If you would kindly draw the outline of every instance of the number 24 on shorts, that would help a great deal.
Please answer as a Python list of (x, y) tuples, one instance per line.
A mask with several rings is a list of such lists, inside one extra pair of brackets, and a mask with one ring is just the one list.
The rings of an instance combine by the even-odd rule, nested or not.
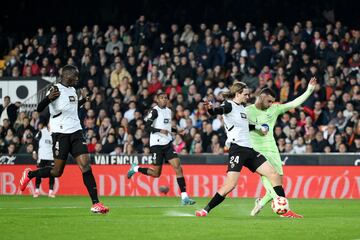
[(239, 164), (239, 156), (231, 156), (230, 159), (231, 168), (234, 168), (235, 164)]

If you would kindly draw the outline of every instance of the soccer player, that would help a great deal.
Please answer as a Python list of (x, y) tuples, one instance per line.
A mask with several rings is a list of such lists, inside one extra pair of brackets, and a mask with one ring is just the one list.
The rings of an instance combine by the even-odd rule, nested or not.
[[(275, 94), (270, 88), (265, 88), (260, 91), (255, 103), (246, 107), (246, 113), (250, 121), (260, 125), (265, 123), (269, 125), (269, 129), (271, 129), (271, 134), (267, 134), (266, 136), (260, 135), (253, 130), (250, 134), (251, 143), (254, 149), (266, 157), (266, 158), (276, 170), (278, 174), (278, 180), (282, 185), (283, 179), (283, 174), (282, 163), (278, 149), (272, 131), (276, 123), (278, 116), (293, 108), (300, 106), (314, 91), (316, 84), (316, 78), (312, 78), (309, 83), (306, 91), (299, 97), (285, 104), (273, 104), (275, 100)], [(254, 216), (258, 214), (266, 203), (273, 199), (274, 196), (270, 181), (266, 176), (262, 176), (261, 179), (264, 186), (267, 191), (266, 195), (262, 198), (256, 199), (255, 206), (250, 215)], [(288, 212), (280, 216), (285, 217), (302, 218), (302, 216), (297, 214), (292, 211), (288, 211)]]
[(31, 179), (35, 177), (46, 178), (51, 176), (56, 177), (60, 177), (63, 173), (69, 152), (73, 157), (80, 168), (83, 176), (83, 182), (87, 189), (93, 204), (90, 211), (94, 213), (106, 214), (109, 210), (109, 208), (100, 203), (98, 198), (96, 182), (91, 169), (85, 140), (82, 133), (82, 129), (78, 115), (78, 108), (86, 102), (86, 96), (82, 91), (83, 99), (79, 101), (74, 86), (78, 85), (79, 71), (75, 66), (67, 65), (62, 68), (61, 78), (60, 82), (51, 87), (47, 94), (47, 97), (38, 104), (37, 111), (41, 113), (49, 104), (50, 116), (50, 128), (52, 135), (54, 159), (54, 166), (41, 168), (34, 171), (28, 168), (24, 170), (20, 183), (20, 190), (24, 191)]
[(214, 108), (210, 102), (204, 102), (208, 109), (209, 114), (214, 116), (218, 114), (222, 114), (224, 119), (224, 125), (226, 130), (227, 136), (226, 144), (229, 148), (229, 158), (227, 174), (224, 184), (221, 187), (204, 209), (195, 212), (196, 216), (202, 217), (207, 216), (210, 211), (224, 200), (227, 194), (231, 192), (236, 187), (242, 167), (245, 166), (251, 171), (268, 177), (274, 190), (278, 196), (285, 196), (283, 187), (281, 185), (279, 175), (266, 159), (264, 156), (254, 150), (250, 142), (250, 135), (249, 130), (259, 131), (262, 134), (267, 134), (268, 128), (264, 126), (249, 124), (243, 103), (245, 105), (249, 98), (249, 90), (244, 82), (236, 82), (230, 87), (230, 91), (223, 94), (224, 98), (226, 99), (220, 107)]
[[(136, 164), (132, 165), (128, 172), (128, 177), (129, 179), (137, 172), (156, 178), (161, 177), (162, 165), (164, 161), (168, 161), (175, 171), (178, 183), (181, 193), (181, 205), (192, 205), (196, 202), (189, 197), (186, 191), (186, 185), (179, 157), (173, 148), (171, 132), (177, 132), (177, 129), (171, 128), (172, 112), (167, 106), (168, 104), (168, 98), (166, 94), (162, 92), (157, 95), (157, 106), (153, 107), (153, 108), (145, 119), (145, 125), (146, 131), (150, 133), (150, 151), (152, 154), (153, 168), (145, 168), (141, 167)], [(180, 135), (184, 131), (179, 128)]]
[[(42, 127), (36, 135), (34, 139), (38, 141), (38, 152), (34, 151), (34, 157), (37, 161), (37, 164), (38, 168), (50, 167), (54, 166), (54, 161), (52, 149), (52, 139), (50, 131), (49, 133), (49, 128), (46, 123), (41, 123)], [(53, 190), (55, 179), (55, 177), (51, 176), (49, 176), (49, 191), (48, 196), (52, 198), (56, 197), (53, 191)], [(36, 188), (33, 197), (37, 198), (39, 196), (40, 190), (39, 190), (41, 182), (41, 177), (36, 177)]]

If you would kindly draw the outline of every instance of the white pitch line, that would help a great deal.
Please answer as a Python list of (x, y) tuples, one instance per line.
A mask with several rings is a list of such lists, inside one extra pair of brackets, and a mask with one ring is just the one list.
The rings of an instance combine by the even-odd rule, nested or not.
[(195, 215), (193, 214), (180, 212), (178, 211), (170, 211), (166, 212), (165, 216), (169, 216), (180, 217), (195, 217)]

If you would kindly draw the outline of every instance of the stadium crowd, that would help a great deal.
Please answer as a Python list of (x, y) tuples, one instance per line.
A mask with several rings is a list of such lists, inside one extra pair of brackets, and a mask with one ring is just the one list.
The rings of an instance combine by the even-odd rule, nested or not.
[[(67, 64), (76, 65), (80, 71), (80, 87), (86, 87), (92, 98), (79, 111), (90, 153), (126, 154), (149, 153), (149, 136), (144, 130), (144, 118), (154, 102), (154, 95), (161, 90), (168, 94), (174, 114), (173, 125), (186, 129), (186, 135), (175, 135), (173, 142), (176, 152), (183, 154), (215, 153), (220, 154), (226, 151), (225, 143), (226, 137), (221, 116), (213, 118), (208, 115), (203, 105), (204, 98), (218, 105), (223, 101), (222, 94), (236, 80), (246, 83), (252, 92), (252, 102), (260, 89), (266, 86), (276, 91), (278, 102), (285, 103), (301, 95), (306, 89), (309, 78), (315, 76), (318, 82), (315, 92), (302, 106), (281, 116), (274, 130), (274, 135), (281, 153), (340, 152), (360, 152), (360, 124), (359, 119), (360, 101), (360, 30), (344, 27), (340, 21), (322, 26), (314, 26), (311, 20), (289, 27), (279, 22), (275, 27), (265, 23), (257, 27), (248, 22), (242, 25), (229, 21), (224, 27), (218, 24), (208, 25), (203, 23), (198, 26), (173, 24), (164, 32), (160, 24), (150, 22), (141, 15), (132, 26), (112, 25), (103, 30), (99, 25), (85, 26), (78, 33), (69, 25), (62, 30), (51, 27), (48, 31), (40, 26), (34, 35), (25, 38), (14, 47), (6, 57), (5, 67), (0, 70), (0, 76), (21, 77), (46, 76), (58, 76), (61, 67)], [(0, 150), (1, 154), (32, 153), (36, 143), (34, 137), (40, 126), (47, 117), (33, 111), (30, 117), (19, 110), (19, 103), (12, 103), (8, 98), (0, 107)]]

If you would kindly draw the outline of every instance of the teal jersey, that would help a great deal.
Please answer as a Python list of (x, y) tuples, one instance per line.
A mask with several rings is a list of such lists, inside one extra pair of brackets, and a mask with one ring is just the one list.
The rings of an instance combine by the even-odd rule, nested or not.
[(267, 135), (262, 135), (257, 131), (250, 131), (250, 138), (252, 147), (257, 151), (279, 152), (273, 135), (273, 129), (276, 123), (278, 116), (283, 113), (283, 109), (281, 104), (274, 104), (269, 108), (265, 110), (257, 109), (254, 103), (246, 107), (246, 113), (250, 124), (261, 125), (266, 123), (269, 127), (269, 131)]
[(284, 113), (289, 110), (297, 107), (301, 105), (313, 92), (314, 88), (308, 88), (302, 95), (290, 102), (283, 104), (272, 104), (270, 108), (263, 110), (256, 108), (255, 104), (250, 105), (246, 107), (246, 113), (250, 124), (261, 125), (266, 123), (269, 127), (269, 131), (267, 135), (263, 136), (257, 131), (250, 131), (250, 138), (252, 147), (257, 151), (272, 152), (278, 152), (277, 144), (275, 142), (273, 130), (277, 120), (278, 116)]

